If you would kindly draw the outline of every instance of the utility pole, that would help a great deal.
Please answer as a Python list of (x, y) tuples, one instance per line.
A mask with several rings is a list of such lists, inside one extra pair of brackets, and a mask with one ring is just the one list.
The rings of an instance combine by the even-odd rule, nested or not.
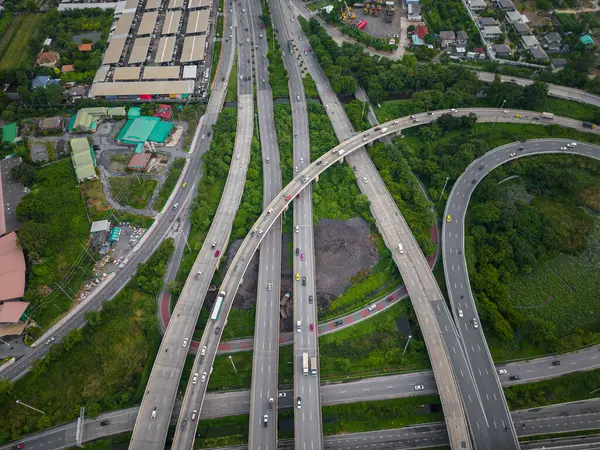
[(408, 335), (408, 339), (404, 348), (402, 356), (403, 355), (405, 354), (410, 341), (412, 337), (412, 335)]
[[(495, 116), (495, 118), (494, 123), (492, 128), (496, 128), (495, 127), (497, 120), (498, 116)], [(506, 102), (506, 98), (505, 101), (504, 99), (500, 108), (502, 110)]]
[(446, 187), (447, 183), (449, 179), (449, 177), (446, 177), (446, 178), (442, 191), (438, 200), (439, 201), (440, 201), (442, 197)]
[(96, 262), (95, 258), (92, 256), (87, 248), (81, 244), (80, 244), (81, 246), (90, 258), (94, 264)]
[(180, 231), (184, 239), (190, 253), (192, 252), (192, 250), (187, 239), (187, 237), (184, 232), (184, 231), (183, 227)]
[(80, 407), (80, 416), (78, 417), (76, 433), (76, 446), (78, 447), (82, 447), (83, 433), (84, 429), (85, 411), (85, 406)]
[[(55, 283), (58, 288), (68, 297), (74, 302), (73, 298), (57, 283)], [(18, 401), (17, 402), (18, 404)]]
[(43, 415), (47, 414), (46, 413), (21, 401), (17, 399), (16, 402), (16, 404), (18, 404), (22, 405), (39, 413)]

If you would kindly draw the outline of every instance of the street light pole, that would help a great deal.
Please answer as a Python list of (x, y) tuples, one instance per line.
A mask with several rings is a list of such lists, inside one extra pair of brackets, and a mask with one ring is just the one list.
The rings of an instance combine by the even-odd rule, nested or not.
[(402, 356), (403, 355), (404, 355), (407, 349), (409, 343), (412, 337), (410, 334), (408, 337), (408, 339), (404, 348)]
[(235, 373), (237, 374), (237, 370), (235, 365), (232, 359), (232, 357), (230, 354), (228, 357), (233, 367)]
[(440, 201), (442, 197), (446, 187), (447, 183), (449, 179), (449, 177), (447, 177), (444, 184), (442, 191), (438, 200), (439, 201)]
[(43, 415), (45, 415), (45, 412), (42, 411), (27, 404), (17, 399), (16, 402), (18, 404), (22, 405), (26, 407), (42, 414)]
[[(506, 102), (506, 99), (504, 99), (500, 108), (502, 111), (503, 109), (503, 108)], [(492, 128), (496, 128), (495, 127), (497, 120), (498, 116), (495, 116), (495, 118), (494, 123)]]

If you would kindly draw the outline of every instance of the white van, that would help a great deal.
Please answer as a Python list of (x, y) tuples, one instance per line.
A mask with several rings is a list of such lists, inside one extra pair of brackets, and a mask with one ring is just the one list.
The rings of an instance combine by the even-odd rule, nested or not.
[(301, 332), (301, 322), (299, 319), (297, 322), (297, 332)]
[(403, 246), (400, 242), (398, 245), (398, 249), (401, 254), (403, 254), (404, 253), (403, 248)]

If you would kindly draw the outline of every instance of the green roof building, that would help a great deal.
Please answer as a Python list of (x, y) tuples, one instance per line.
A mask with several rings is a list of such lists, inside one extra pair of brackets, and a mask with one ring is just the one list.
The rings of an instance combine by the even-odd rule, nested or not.
[(593, 39), (587, 34), (580, 37), (580, 41), (584, 46), (594, 45), (594, 43)]
[(97, 125), (104, 119), (111, 118), (126, 117), (127, 113), (125, 107), (112, 107), (108, 108), (104, 107), (94, 107), (92, 108), (84, 108), (79, 110), (73, 122), (71, 123), (69, 131), (82, 132), (88, 132), (90, 131), (95, 132)]
[(95, 166), (91, 153), (91, 149), (87, 138), (75, 138), (70, 140), (70, 144), (72, 151), (72, 158), (78, 181), (81, 182), (96, 177)]
[(124, 145), (129, 145), (136, 146), (140, 143), (148, 142), (153, 142), (163, 144), (169, 136), (174, 127), (172, 123), (168, 122), (164, 122), (158, 117), (153, 117), (141, 116), (128, 119), (116, 138), (117, 142)]
[(2, 131), (2, 142), (11, 143), (12, 143), (16, 140), (17, 136), (17, 127), (16, 123), (5, 124), (1, 129)]

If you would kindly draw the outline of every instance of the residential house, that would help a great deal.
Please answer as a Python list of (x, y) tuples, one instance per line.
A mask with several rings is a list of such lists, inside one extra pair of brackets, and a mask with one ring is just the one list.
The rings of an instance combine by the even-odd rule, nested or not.
[(69, 99), (73, 100), (81, 98), (87, 97), (89, 89), (89, 87), (87, 86), (75, 86), (68, 89), (67, 88), (66, 95), (67, 95)]
[(560, 53), (562, 46), (562, 39), (559, 33), (555, 32), (550, 32), (539, 38), (539, 40), (545, 50), (550, 53)]
[(63, 119), (59, 116), (55, 116), (57, 117), (52, 117), (41, 119), (38, 126), (39, 126), (40, 130), (44, 131), (48, 131), (59, 130), (63, 129)]
[(81, 44), (78, 46), (78, 50), (81, 52), (88, 52), (93, 50), (93, 44), (89, 43), (85, 43), (87, 44)]
[(468, 36), (467, 32), (461, 30), (456, 33), (456, 41), (457, 45), (466, 45), (468, 41)]
[(421, 7), (419, 3), (410, 3), (406, 6), (408, 6), (408, 21), (415, 21), (419, 22), (422, 20)]
[(63, 73), (67, 73), (75, 71), (74, 70), (74, 65), (63, 65), (61, 69), (62, 74)]
[(548, 57), (546, 53), (540, 48), (536, 47), (533, 47), (528, 50), (533, 58), (534, 59), (540, 61), (548, 61)]
[(494, 0), (494, 6), (506, 12), (509, 11), (515, 11), (516, 9), (512, 0)]
[(60, 84), (60, 80), (58, 79), (52, 79), (51, 80), (49, 76), (43, 76), (41, 75), (34, 78), (31, 85), (32, 89), (41, 88), (45, 88), (50, 84)]
[(536, 37), (534, 36), (521, 36), (521, 42), (522, 46), (526, 49), (536, 48), (540, 48), (540, 44)]
[(563, 58), (556, 58), (551, 61), (551, 64), (554, 69), (560, 69), (564, 68), (567, 64), (568, 63), (567, 59)]
[(583, 45), (587, 47), (595, 45), (593, 40), (588, 34), (581, 36), (579, 40)]
[(531, 34), (531, 31), (528, 25), (518, 22), (513, 22), (511, 24), (515, 30), (520, 36), (529, 35)]
[(480, 29), (482, 29), (487, 26), (499, 26), (500, 24), (496, 19), (489, 17), (481, 17), (476, 19), (477, 25), (478, 25)]
[(439, 34), (440, 39), (442, 48), (446, 48), (447, 47), (455, 44), (456, 42), (456, 37), (454, 31), (441, 31)]
[(429, 34), (428, 32), (428, 28), (424, 25), (418, 25), (414, 30), (412, 36), (412, 41), (413, 45), (417, 46), (424, 45), (424, 40), (425, 36)]
[(480, 59), (485, 59), (486, 55), (485, 49), (481, 47), (477, 48), (474, 48), (474, 52), (477, 58), (478, 57)]
[(500, 27), (496, 26), (492, 26), (488, 27), (484, 27), (482, 31), (482, 33), (485, 39), (495, 39), (499, 38), (502, 34)]
[(56, 52), (40, 52), (37, 56), (36, 61), (36, 65), (43, 67), (48, 67), (52, 68), (56, 66), (60, 58), (59, 54)]
[(515, 10), (516, 11), (507, 11), (505, 14), (507, 23), (528, 23), (529, 21), (527, 17), (527, 16), (522, 15), (520, 12)]
[(510, 47), (508, 45), (504, 44), (495, 44), (491, 46), (495, 56), (500, 57), (509, 57), (512, 55), (512, 51)]
[(479, 12), (484, 10), (488, 7), (487, 6), (484, 0), (467, 0), (467, 3), (472, 12)]

